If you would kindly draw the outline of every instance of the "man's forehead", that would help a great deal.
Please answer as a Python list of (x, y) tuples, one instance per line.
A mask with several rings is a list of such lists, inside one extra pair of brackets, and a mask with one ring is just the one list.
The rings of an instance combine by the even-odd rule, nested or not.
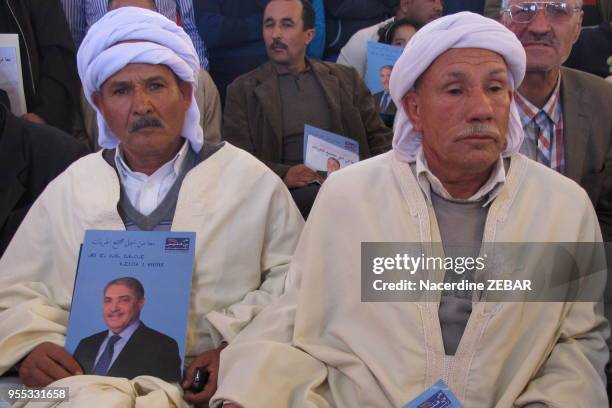
[(457, 64), (465, 64), (475, 66), (481, 65), (483, 63), (490, 62), (502, 64), (506, 67), (506, 63), (503, 56), (491, 50), (482, 48), (451, 48), (438, 56), (432, 63), (429, 68), (433, 67), (434, 65), (441, 68), (452, 68), (448, 65)]
[(121, 296), (122, 295), (132, 295), (134, 294), (132, 289), (125, 285), (119, 283), (115, 283), (115, 284), (110, 285), (106, 288), (105, 292), (105, 296), (111, 291), (115, 293), (119, 292)]
[(169, 79), (175, 76), (172, 70), (165, 65), (161, 64), (130, 63), (125, 66), (106, 79), (102, 86), (116, 82), (133, 81), (135, 80), (140, 81), (145, 81), (151, 78), (156, 78), (160, 77)]
[(269, 19), (275, 19), (273, 18), (282, 19), (287, 18), (296, 19), (301, 17), (302, 9), (302, 3), (298, 0), (273, 0), (269, 2), (264, 11), (264, 20)]
[(491, 50), (479, 48), (451, 48), (438, 56), (420, 76), (415, 82), (414, 89), (424, 82), (435, 81), (450, 76), (460, 78), (465, 77), (465, 74), (473, 71), (477, 71), (481, 74), (490, 75), (506, 75), (508, 72), (508, 68), (504, 58), (499, 54)]

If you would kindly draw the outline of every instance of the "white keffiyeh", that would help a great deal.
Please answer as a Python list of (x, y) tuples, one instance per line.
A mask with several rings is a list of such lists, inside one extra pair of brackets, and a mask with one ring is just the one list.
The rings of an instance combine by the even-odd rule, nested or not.
[[(524, 48), (514, 34), (498, 22), (480, 15), (468, 12), (461, 12), (437, 19), (420, 29), (410, 40), (394, 67), (390, 79), (390, 92), (396, 106), (402, 107), (402, 98), (413, 88), (416, 81), (438, 57), (446, 51), (453, 48), (479, 48), (493, 51), (501, 55), (504, 59), (508, 67), (511, 89), (516, 89), (522, 81), (525, 73), (526, 59)], [(422, 136), (413, 126), (404, 109), (400, 108), (394, 126), (393, 148), (397, 156), (403, 161), (412, 161), (421, 144)], [(508, 156), (518, 151), (522, 143), (524, 135), (517, 108), (513, 100), (510, 107), (506, 149), (502, 154)]]
[(189, 37), (182, 28), (162, 15), (149, 10), (133, 7), (123, 7), (108, 13), (90, 28), (77, 53), (78, 70), (87, 100), (96, 109), (99, 134), (99, 145), (105, 148), (115, 148), (119, 141), (93, 103), (92, 94), (101, 88), (104, 81), (130, 63), (163, 64), (170, 68), (179, 78), (192, 84), (194, 96), (186, 114), (181, 136), (188, 139), (194, 152), (199, 152), (203, 143), (203, 132), (200, 126), (200, 113), (195, 100), (195, 92), (200, 65), (197, 53)]

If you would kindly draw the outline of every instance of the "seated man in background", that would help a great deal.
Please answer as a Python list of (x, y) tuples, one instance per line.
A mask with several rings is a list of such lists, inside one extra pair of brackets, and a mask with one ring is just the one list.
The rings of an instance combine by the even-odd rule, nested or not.
[[(373, 274), (368, 264), (362, 265), (363, 243), (410, 242), (429, 248), (428, 243), (441, 243), (444, 248), (455, 243), (478, 243), (478, 249), (509, 242), (602, 242), (595, 212), (587, 194), (576, 183), (518, 153), (524, 134), (512, 96), (525, 74), (525, 53), (518, 39), (501, 24), (476, 14), (462, 12), (433, 21), (416, 33), (393, 69), (390, 87), (398, 112), (392, 152), (346, 167), (325, 181), (290, 266), (287, 292), (263, 312), (222, 352), (219, 388), (212, 402), (232, 401), (246, 408), (281, 407), (403, 407), (442, 378), (464, 407), (606, 407), (604, 367), (609, 357), (605, 341), (610, 328), (602, 313), (603, 273), (598, 273), (590, 301), (566, 301), (564, 295), (545, 301), (483, 301), (476, 289), (453, 302), (436, 290), (426, 294), (426, 301), (390, 302), (394, 293), (378, 294), (377, 302), (363, 302), (363, 282)], [(555, 279), (563, 276), (553, 260), (540, 265), (541, 247), (528, 246), (536, 253), (522, 269), (535, 279), (547, 270)], [(430, 271), (445, 279), (456, 272), (442, 268)], [(502, 271), (486, 261), (494, 275)], [(506, 272), (513, 276), (517, 269), (510, 267)]]
[(228, 85), (237, 77), (254, 69), (266, 61), (266, 52), (261, 33), (263, 11), (269, 0), (193, 0), (196, 25), (199, 33), (208, 46), (210, 57), (210, 73), (219, 90), (222, 103), (225, 103)]
[(336, 63), (354, 67), (362, 77), (366, 77), (367, 65), (367, 41), (378, 41), (379, 37), (378, 31), (384, 26), (396, 20), (403, 19), (408, 19), (418, 25), (417, 29), (431, 21), (441, 16), (443, 11), (443, 0), (400, 0), (396, 10), (395, 17), (359, 31), (355, 33), (341, 50)]
[(359, 141), (359, 158), (364, 159), (386, 151), (390, 148), (391, 132), (380, 119), (374, 100), (363, 81), (353, 69), (336, 64), (307, 59), (305, 55), (306, 48), (314, 36), (314, 12), (309, 0), (272, 0), (264, 11), (263, 35), (270, 61), (255, 70), (240, 77), (229, 87), (224, 116), (223, 135), (224, 139), (252, 153), (270, 167), (289, 187), (303, 215), (307, 217), (319, 187), (313, 183), (322, 181), (321, 176), (303, 164), (304, 125), (308, 124)]
[(111, 393), (132, 392), (137, 394), (158, 391), (165, 401), (180, 406), (182, 396), (177, 387), (149, 376), (145, 386), (126, 383), (127, 379), (73, 376), (82, 372), (82, 368), (63, 348), (79, 250), (86, 229), (162, 231), (195, 231), (197, 235), (185, 357), (187, 370), (184, 387), (190, 387), (196, 366), (210, 373), (208, 383), (200, 393), (186, 392), (183, 398), (192, 403), (205, 403), (215, 390), (220, 349), (237, 335), (263, 307), (283, 292), (286, 273), (303, 221), (286, 188), (276, 175), (249, 154), (228, 144), (212, 145), (204, 142), (198, 109), (193, 98), (195, 80), (200, 67), (195, 49), (184, 30), (158, 13), (138, 8), (123, 8), (108, 13), (90, 29), (78, 52), (78, 65), (86, 96), (99, 113), (99, 143), (105, 150), (84, 157), (51, 183), (33, 206), (0, 262), (0, 375), (15, 367), (26, 386), (45, 386), (56, 380), (72, 388), (70, 398), (88, 399), (87, 391), (100, 386)]
[[(189, 36), (198, 54), (199, 60), (202, 68), (208, 69), (208, 62), (206, 46), (199, 35), (195, 25), (193, 5), (191, 0), (136, 0), (137, 6), (147, 8), (152, 4), (158, 12), (174, 22), (180, 21), (181, 25)], [(75, 45), (79, 48), (89, 28), (103, 16), (110, 8), (111, 0), (61, 0), (61, 1)], [(126, 2), (123, 0), (118, 0), (122, 3)]]
[(565, 66), (593, 74), (605, 79), (612, 75), (612, 0), (597, 0), (597, 7), (602, 19), (601, 24), (594, 26), (583, 26), (579, 37), (573, 47), (570, 55), (564, 64)]
[(46, 125), (36, 124), (14, 116), (9, 109), (9, 101), (7, 93), (0, 89), (0, 175), (0, 191), (4, 192), (0, 209), (0, 258), (23, 219), (34, 202), (50, 181), (62, 172), (75, 160), (87, 153), (85, 145), (79, 143), (69, 135), (56, 128)]
[(0, 34), (18, 34), (22, 73), (27, 112), (21, 118), (31, 122), (50, 125), (72, 135), (75, 123), (80, 123), (79, 102), (79, 85), (75, 59), (75, 49), (59, 0), (5, 0), (0, 3)]
[(567, 0), (545, 3), (516, 0), (504, 0), (503, 23), (513, 32), (524, 46), (527, 57), (525, 78), (515, 95), (521, 121), (526, 136), (520, 151), (526, 156), (574, 180), (586, 190), (598, 215), (604, 241), (612, 242), (612, 116), (609, 109), (601, 108), (612, 106), (612, 86), (596, 76), (568, 68), (562, 67), (579, 35), (583, 13), (581, 8), (582, 0)]
[(321, 0), (324, 4), (325, 24), (325, 33), (320, 33), (325, 35), (327, 46), (325, 52), (326, 56), (325, 60), (335, 61), (341, 49), (356, 32), (372, 25), (388, 19), (393, 16), (396, 10), (399, 0)]

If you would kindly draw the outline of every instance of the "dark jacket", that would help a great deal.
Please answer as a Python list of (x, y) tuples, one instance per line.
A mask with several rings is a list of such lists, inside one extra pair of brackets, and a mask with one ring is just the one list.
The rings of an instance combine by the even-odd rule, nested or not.
[(612, 117), (609, 113), (612, 102), (612, 85), (600, 78), (593, 75), (562, 67), (561, 86), (561, 94), (563, 110), (564, 139), (566, 166), (565, 175), (580, 184), (587, 192), (595, 208), (601, 227), (604, 241), (612, 242)]
[(209, 71), (218, 88), (223, 103), (225, 101), (226, 87), (237, 77), (256, 68), (267, 60), (267, 55), (262, 35), (263, 19), (263, 11), (269, 0), (194, 0), (195, 21), (199, 33), (208, 48), (210, 64)]
[(0, 32), (15, 33), (19, 35), (20, 50), (24, 89), (28, 112), (34, 113), (40, 116), (50, 125), (71, 133), (74, 121), (79, 111), (79, 83), (76, 65), (76, 52), (63, 10), (59, 0), (0, 0), (0, 12), (4, 13), (9, 27), (0, 27)]
[(331, 55), (339, 53), (340, 49), (345, 45), (354, 33), (362, 29), (376, 24), (386, 19), (395, 15), (395, 10), (398, 4), (398, 0), (324, 0), (325, 5), (326, 25), (327, 55)]
[[(141, 375), (150, 375), (171, 382), (181, 382), (181, 360), (177, 342), (172, 338), (148, 327), (142, 321), (109, 369), (107, 376), (120, 377), (131, 379)], [(100, 347), (108, 333), (108, 329), (83, 339), (79, 343), (74, 353), (74, 357), (87, 375), (93, 372), (94, 364)]]
[(485, 6), (485, 0), (444, 0), (443, 5), (444, 11), (444, 15), (448, 15), (463, 11), (469, 11), (480, 14), (483, 14)]
[(572, 52), (564, 65), (568, 67), (573, 68), (605, 78), (612, 75), (611, 71), (612, 67), (608, 64), (608, 59), (612, 54), (612, 26), (606, 21), (597, 26), (587, 27), (583, 27), (579, 38), (572, 48)]
[(35, 124), (18, 118), (11, 114), (5, 106), (0, 103), (0, 198), (0, 252), (1, 256), (31, 206), (50, 181), (62, 172), (74, 161), (86, 153), (84, 146), (75, 141), (72, 137), (57, 129), (49, 126)]
[[(229, 86), (225, 110), (223, 138), (231, 143), (250, 152), (265, 163), (282, 178), (290, 166), (282, 164), (282, 119), (280, 94), (277, 76), (273, 64), (269, 62), (254, 70), (240, 77)], [(308, 60), (326, 96), (329, 105), (332, 126), (329, 131), (357, 140), (360, 146), (360, 156), (362, 160), (391, 149), (392, 131), (384, 125), (378, 113), (378, 109), (370, 92), (356, 71), (351, 67), (313, 60)]]

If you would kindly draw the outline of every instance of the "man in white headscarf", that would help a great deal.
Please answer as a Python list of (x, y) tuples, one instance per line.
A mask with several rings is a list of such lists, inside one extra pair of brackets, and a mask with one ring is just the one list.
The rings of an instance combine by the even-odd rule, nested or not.
[[(247, 407), (403, 407), (442, 378), (464, 407), (606, 407), (603, 370), (608, 354), (604, 340), (610, 328), (601, 313), (602, 274), (594, 274), (598, 287), (589, 293), (591, 301), (575, 303), (550, 296), (544, 304), (545, 292), (538, 292), (540, 302), (504, 302), (519, 293), (508, 291), (496, 301), (481, 302), (480, 293), (421, 291), (427, 301), (393, 302), (405, 298), (395, 292), (400, 285), (375, 293), (366, 284), (376, 270), (364, 261), (376, 249), (363, 243), (413, 242), (426, 249), (441, 241), (444, 253), (456, 243), (478, 243), (486, 270), (498, 273), (525, 264), (518, 272), (559, 278), (550, 258), (533, 269), (541, 254), (531, 246), (528, 259), (506, 258), (511, 265), (487, 262), (485, 248), (498, 242), (596, 242), (602, 240), (594, 210), (585, 192), (573, 182), (517, 153), (524, 135), (512, 97), (525, 72), (525, 53), (514, 35), (496, 21), (465, 12), (438, 19), (422, 28), (409, 42), (392, 73), (390, 91), (399, 111), (392, 151), (333, 174), (324, 185), (307, 222), (289, 269), (287, 292), (268, 308), (222, 353), (218, 390), (212, 402)], [(386, 270), (373, 285), (379, 288), (390, 270), (399, 271), (400, 277), (408, 277), (390, 252), (383, 259)], [(443, 279), (462, 271), (430, 267), (418, 270)], [(439, 246), (424, 253), (440, 254)]]
[[(15, 368), (26, 386), (45, 386), (56, 380), (77, 390), (87, 389), (90, 382), (102, 384), (118, 393), (139, 394), (158, 388), (165, 394), (169, 405), (181, 405), (180, 389), (150, 378), (134, 386), (123, 380), (91, 376), (71, 377), (83, 370), (63, 348), (79, 249), (86, 229), (196, 231), (195, 263), (186, 346), (187, 375), (183, 387), (190, 387), (196, 366), (209, 372), (209, 379), (203, 391), (197, 394), (186, 392), (184, 398), (190, 402), (206, 402), (215, 391), (220, 349), (237, 335), (265, 305), (282, 293), (289, 262), (303, 224), (302, 218), (283, 182), (263, 164), (247, 153), (228, 144), (210, 145), (203, 140), (199, 111), (193, 97), (199, 63), (196, 51), (184, 31), (173, 22), (154, 12), (137, 8), (127, 7), (110, 12), (90, 29), (78, 52), (78, 66), (86, 97), (96, 107), (99, 130), (99, 143), (105, 150), (82, 158), (51, 183), (31, 209), (0, 262), (0, 375)], [(116, 406), (108, 400), (91, 398), (91, 402), (106, 406)]]

